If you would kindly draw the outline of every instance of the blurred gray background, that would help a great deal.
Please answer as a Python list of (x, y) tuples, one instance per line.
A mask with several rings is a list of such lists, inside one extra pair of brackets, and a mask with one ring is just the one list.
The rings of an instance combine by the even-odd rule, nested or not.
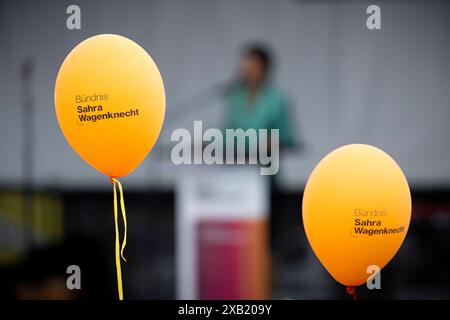
[[(276, 66), (273, 82), (290, 98), (292, 115), (298, 138), (304, 145), (303, 152), (288, 152), (283, 156), (279, 178), (280, 187), (289, 190), (301, 189), (314, 165), (327, 153), (340, 145), (361, 142), (378, 146), (394, 157), (403, 169), (412, 186), (431, 188), (450, 185), (450, 106), (450, 54), (448, 17), (450, 5), (444, 1), (382, 1), (382, 30), (371, 31), (366, 28), (366, 9), (370, 1), (305, 1), (299, 0), (251, 1), (76, 1), (81, 8), (82, 30), (66, 29), (66, 9), (71, 1), (41, 1), (32, 5), (27, 1), (1, 1), (0, 8), (0, 93), (2, 114), (0, 118), (0, 185), (19, 185), (22, 180), (21, 164), (23, 124), (20, 68), (26, 59), (33, 58), (35, 70), (31, 87), (36, 109), (32, 118), (34, 146), (32, 181), (38, 186), (72, 188), (109, 187), (101, 176), (80, 159), (66, 142), (59, 129), (54, 112), (53, 93), (56, 74), (65, 56), (77, 43), (90, 36), (102, 33), (117, 33), (131, 38), (143, 46), (152, 56), (160, 68), (166, 87), (168, 112), (158, 145), (141, 166), (125, 180), (129, 188), (141, 189), (146, 187), (171, 189), (178, 172), (170, 162), (170, 133), (180, 127), (192, 130), (193, 120), (204, 120), (204, 127), (222, 127), (225, 100), (222, 94), (211, 94), (203, 99), (189, 99), (213, 85), (232, 81), (242, 46), (251, 41), (266, 42), (275, 54)], [(182, 117), (176, 117), (178, 111), (183, 111)]]

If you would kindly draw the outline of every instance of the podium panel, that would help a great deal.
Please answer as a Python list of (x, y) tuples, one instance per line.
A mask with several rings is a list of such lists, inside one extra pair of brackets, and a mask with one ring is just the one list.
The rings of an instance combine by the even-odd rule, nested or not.
[(268, 238), (269, 186), (267, 177), (260, 176), (258, 167), (195, 166), (183, 174), (179, 179), (176, 190), (176, 228), (177, 246), (176, 250), (177, 278), (177, 299), (269, 299), (269, 242)]

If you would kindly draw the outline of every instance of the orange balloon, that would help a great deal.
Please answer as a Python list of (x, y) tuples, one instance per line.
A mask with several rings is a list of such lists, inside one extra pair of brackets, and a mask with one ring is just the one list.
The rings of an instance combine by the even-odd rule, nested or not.
[(127, 175), (141, 163), (157, 141), (163, 123), (165, 112), (165, 95), (162, 77), (154, 61), (142, 47), (125, 37), (109, 34), (88, 38), (76, 46), (65, 59), (58, 73), (55, 86), (55, 110), (60, 127), (70, 145), (83, 159), (96, 169), (110, 177), (115, 178)]
[(411, 198), (408, 183), (400, 168), (391, 157), (379, 149), (369, 145), (355, 144), (335, 149), (319, 162), (308, 179), (303, 198), (303, 223), (308, 240), (316, 256), (336, 281), (347, 286), (357, 286), (366, 282), (371, 274), (369, 267), (374, 265), (381, 270), (392, 258), (400, 247), (406, 235), (409, 226), (411, 214)]

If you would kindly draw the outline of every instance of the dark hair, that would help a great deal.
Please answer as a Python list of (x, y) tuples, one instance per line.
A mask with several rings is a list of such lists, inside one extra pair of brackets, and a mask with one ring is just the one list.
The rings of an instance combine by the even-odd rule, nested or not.
[(271, 55), (269, 51), (265, 46), (261, 45), (255, 45), (257, 44), (253, 45), (250, 45), (246, 47), (245, 51), (245, 55), (255, 57), (260, 60), (264, 69), (266, 72), (270, 71), (272, 64), (272, 59)]

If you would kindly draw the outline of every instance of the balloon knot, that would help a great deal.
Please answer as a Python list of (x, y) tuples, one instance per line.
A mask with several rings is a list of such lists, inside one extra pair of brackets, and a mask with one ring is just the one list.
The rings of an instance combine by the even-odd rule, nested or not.
[(346, 293), (352, 296), (353, 300), (357, 300), (358, 299), (357, 296), (356, 288), (352, 286), (347, 286), (346, 291)]

